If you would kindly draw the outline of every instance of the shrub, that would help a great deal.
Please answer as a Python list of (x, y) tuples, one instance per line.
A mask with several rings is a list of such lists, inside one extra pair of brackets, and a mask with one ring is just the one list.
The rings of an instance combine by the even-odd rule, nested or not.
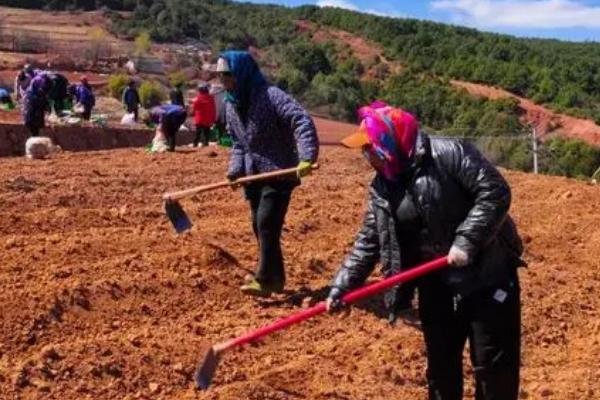
[(544, 143), (544, 148), (549, 150), (542, 154), (541, 165), (543, 171), (550, 174), (564, 175), (578, 178), (591, 176), (600, 163), (600, 149), (594, 147), (582, 141), (557, 137), (552, 137)]
[(110, 95), (111, 96), (120, 100), (126, 87), (128, 83), (130, 78), (124, 74), (117, 74), (115, 75), (111, 75), (108, 80), (108, 87)]
[(155, 82), (146, 81), (141, 84), (139, 91), (140, 98), (142, 105), (146, 108), (150, 108), (160, 104), (166, 97), (165, 93), (162, 87), (159, 83)]
[(144, 31), (138, 35), (135, 39), (134, 46), (134, 54), (137, 56), (142, 56), (146, 54), (151, 50), (152, 42), (149, 33)]
[(187, 78), (184, 72), (180, 71), (170, 74), (168, 77), (169, 82), (172, 87), (177, 87), (179, 86), (184, 87), (187, 81)]

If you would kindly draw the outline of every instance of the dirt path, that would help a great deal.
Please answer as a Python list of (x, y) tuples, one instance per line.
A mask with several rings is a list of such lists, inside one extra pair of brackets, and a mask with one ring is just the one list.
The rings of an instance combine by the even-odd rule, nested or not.
[[(182, 202), (195, 224), (191, 233), (176, 238), (162, 212), (159, 197), (163, 191), (219, 180), (223, 177), (228, 155), (222, 150), (182, 151), (175, 154), (149, 155), (140, 150), (62, 154), (52, 160), (37, 163), (20, 158), (0, 159), (0, 372), (0, 398), (48, 399), (354, 399), (425, 398), (424, 353), (420, 331), (404, 325), (391, 328), (376, 314), (377, 300), (352, 309), (348, 316), (322, 317), (249, 348), (226, 355), (210, 392), (198, 393), (192, 388), (191, 375), (203, 343), (220, 341), (299, 309), (306, 298), (322, 299), (327, 285), (351, 243), (362, 216), (364, 195), (371, 173), (358, 154), (339, 148), (325, 147), (320, 160), (323, 168), (295, 192), (284, 234), (289, 292), (274, 299), (257, 301), (241, 296), (237, 288), (245, 274), (253, 269), (256, 251), (242, 194), (223, 190)], [(524, 309), (523, 399), (595, 400), (600, 394), (600, 245), (600, 188), (571, 180), (507, 172), (514, 189), (514, 215), (527, 242), (528, 270), (521, 271)]]

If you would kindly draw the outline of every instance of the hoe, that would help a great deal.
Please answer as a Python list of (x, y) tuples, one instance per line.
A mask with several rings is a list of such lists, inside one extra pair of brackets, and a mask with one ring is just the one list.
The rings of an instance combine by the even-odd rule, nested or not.
[[(235, 187), (249, 183), (273, 178), (293, 175), (298, 173), (298, 168), (292, 168), (243, 177), (233, 181), (227, 180), (211, 184), (196, 187), (176, 192), (165, 193), (162, 198), (164, 202), (165, 212), (171, 222), (177, 233), (181, 233), (190, 229), (192, 224), (188, 216), (177, 200), (179, 200), (203, 192), (211, 191), (217, 189), (227, 187)], [(311, 169), (318, 169), (320, 165), (314, 164)]]
[[(208, 389), (215, 374), (218, 364), (220, 358), (225, 351), (253, 342), (276, 331), (284, 329), (320, 314), (327, 312), (325, 302), (321, 302), (312, 307), (277, 321), (271, 324), (233, 339), (217, 344), (209, 348), (198, 366), (194, 377), (197, 387), (204, 390)], [(347, 293), (343, 298), (343, 303), (350, 304), (382, 292), (401, 283), (409, 281), (436, 270), (446, 267), (448, 263), (446, 256), (432, 261), (397, 274), (391, 277)]]

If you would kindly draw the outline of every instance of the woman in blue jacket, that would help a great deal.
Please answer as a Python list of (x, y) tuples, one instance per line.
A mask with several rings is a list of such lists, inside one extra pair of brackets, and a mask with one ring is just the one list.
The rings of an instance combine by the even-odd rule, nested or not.
[(299, 178), (310, 173), (312, 165), (317, 160), (319, 145), (315, 126), (307, 111), (283, 91), (267, 82), (255, 61), (249, 53), (244, 51), (228, 51), (221, 54), (216, 67), (226, 91), (225, 114), (227, 129), (233, 140), (233, 144), (227, 178), (232, 180), (245, 176), (298, 166), (298, 176), (253, 183), (245, 186), (245, 195), (250, 204), (253, 230), (259, 244), (259, 259), (256, 273), (248, 277), (241, 289), (246, 294), (258, 296), (269, 296), (274, 292), (282, 292), (285, 282), (285, 273), (280, 238), (292, 191), (300, 182)]

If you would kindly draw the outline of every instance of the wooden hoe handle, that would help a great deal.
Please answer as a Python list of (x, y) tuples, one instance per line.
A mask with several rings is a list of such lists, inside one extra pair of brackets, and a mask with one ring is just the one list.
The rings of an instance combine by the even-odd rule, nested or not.
[[(177, 200), (200, 193), (217, 189), (227, 187), (273, 178), (292, 175), (298, 173), (298, 168), (294, 167), (265, 173), (242, 177), (234, 181), (227, 180), (211, 184), (199, 186), (181, 191), (166, 193), (163, 196), (163, 200)], [(311, 168), (314, 170), (319, 168), (319, 164), (313, 164)]]

